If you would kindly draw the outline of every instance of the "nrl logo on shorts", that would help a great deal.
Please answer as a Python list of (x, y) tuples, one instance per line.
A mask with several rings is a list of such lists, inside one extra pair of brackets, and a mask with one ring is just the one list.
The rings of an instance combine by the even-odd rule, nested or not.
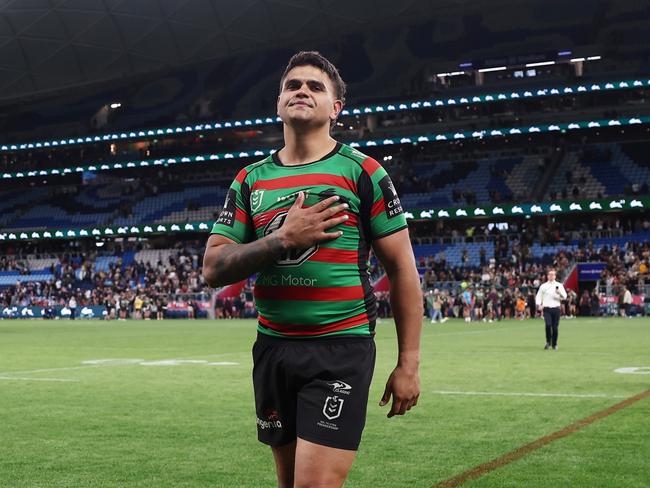
[(325, 401), (323, 409), (323, 413), (325, 417), (329, 420), (333, 420), (340, 417), (344, 400), (339, 398), (336, 396), (328, 396)]
[(250, 198), (251, 211), (253, 212), (259, 209), (261, 206), (263, 200), (264, 190), (255, 190), (251, 193)]

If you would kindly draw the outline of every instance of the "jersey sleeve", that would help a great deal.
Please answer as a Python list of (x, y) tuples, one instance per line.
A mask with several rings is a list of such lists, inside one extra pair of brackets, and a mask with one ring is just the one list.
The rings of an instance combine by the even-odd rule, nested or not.
[(361, 205), (369, 210), (364, 215), (365, 220), (364, 224), (371, 240), (376, 240), (408, 227), (401, 202), (392, 181), (384, 168), (375, 160), (368, 157), (363, 163), (363, 171), (359, 187), (361, 200), (366, 203)]
[(213, 226), (211, 233), (222, 235), (238, 243), (244, 243), (252, 241), (254, 235), (250, 213), (249, 205), (250, 191), (246, 180), (247, 172), (243, 168), (232, 183), (227, 193), (222, 210)]

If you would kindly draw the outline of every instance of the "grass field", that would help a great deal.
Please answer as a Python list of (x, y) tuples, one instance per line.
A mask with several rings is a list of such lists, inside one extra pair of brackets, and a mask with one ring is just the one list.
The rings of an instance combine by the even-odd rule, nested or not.
[[(0, 487), (272, 487), (275, 482), (271, 452), (256, 440), (252, 392), (250, 351), (255, 333), (254, 321), (157, 321), (153, 322), (45, 321), (0, 321)], [(560, 329), (560, 351), (543, 351), (543, 323), (539, 320), (473, 324), (451, 321), (443, 325), (424, 324), (421, 371), (422, 391), (419, 405), (406, 416), (387, 419), (378, 401), (397, 354), (393, 322), (384, 321), (377, 326), (378, 357), (364, 438), (346, 487), (430, 487), (649, 389), (650, 374), (617, 374), (615, 368), (644, 366), (650, 373), (650, 319), (563, 319)], [(475, 487), (650, 487), (650, 398), (646, 398), (463, 485)], [(160, 363), (172, 359), (192, 362)]]

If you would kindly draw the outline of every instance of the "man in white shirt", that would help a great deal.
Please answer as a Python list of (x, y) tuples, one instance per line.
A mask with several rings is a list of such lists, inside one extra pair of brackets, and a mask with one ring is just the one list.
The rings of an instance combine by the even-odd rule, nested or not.
[(556, 271), (551, 267), (547, 273), (547, 281), (540, 286), (536, 296), (536, 306), (542, 311), (545, 322), (546, 338), (545, 350), (552, 348), (557, 351), (558, 348), (557, 344), (561, 301), (567, 299), (567, 294), (563, 285), (555, 280), (556, 276)]
[(623, 300), (623, 307), (621, 311), (621, 316), (631, 318), (630, 311), (633, 302), (633, 298), (630, 290), (624, 285), (623, 297), (622, 302)]
[(77, 301), (74, 295), (72, 295), (69, 301), (68, 306), (71, 312), (71, 318), (74, 320), (76, 316)]

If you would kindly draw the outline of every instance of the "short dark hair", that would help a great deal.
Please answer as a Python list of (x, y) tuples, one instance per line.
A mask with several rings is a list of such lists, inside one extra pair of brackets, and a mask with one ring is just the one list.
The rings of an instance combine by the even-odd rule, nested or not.
[(330, 80), (334, 86), (336, 98), (345, 104), (346, 84), (342, 79), (337, 68), (326, 58), (316, 51), (301, 51), (291, 57), (285, 69), (280, 81), (280, 90), (282, 90), (282, 85), (289, 71), (294, 68), (300, 66), (313, 66), (320, 69), (327, 74)]

